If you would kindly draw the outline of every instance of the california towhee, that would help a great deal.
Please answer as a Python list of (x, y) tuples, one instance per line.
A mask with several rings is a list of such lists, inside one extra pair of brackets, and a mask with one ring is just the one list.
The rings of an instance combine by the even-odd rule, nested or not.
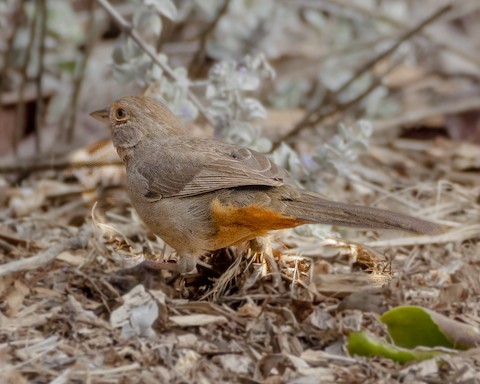
[(133, 206), (150, 229), (179, 253), (179, 271), (186, 271), (194, 268), (196, 258), (205, 253), (254, 239), (272, 230), (295, 227), (302, 224), (317, 223), (356, 227), (396, 229), (420, 233), (433, 234), (441, 232), (441, 226), (430, 222), (390, 211), (329, 201), (318, 194), (298, 188), (292, 184), (286, 171), (258, 152), (209, 138), (194, 138), (184, 129), (175, 115), (164, 105), (150, 98), (138, 96), (120, 98), (108, 108), (91, 113), (93, 117), (109, 124), (114, 145), (120, 157), (126, 165), (128, 190)]

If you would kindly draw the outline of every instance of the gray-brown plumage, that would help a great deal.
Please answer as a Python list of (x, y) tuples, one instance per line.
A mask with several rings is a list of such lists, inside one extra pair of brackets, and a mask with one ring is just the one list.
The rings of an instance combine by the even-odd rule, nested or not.
[(109, 123), (114, 145), (126, 165), (128, 190), (133, 206), (151, 230), (179, 252), (183, 270), (192, 268), (195, 258), (201, 254), (252, 239), (265, 234), (271, 230), (292, 227), (308, 223), (320, 223), (369, 228), (399, 229), (412, 232), (431, 234), (442, 232), (440, 226), (430, 222), (390, 211), (329, 201), (315, 193), (300, 189), (289, 183), (288, 173), (272, 162), (265, 156), (252, 150), (212, 139), (200, 139), (191, 137), (180, 124), (178, 119), (161, 103), (145, 97), (135, 96), (121, 98), (108, 108), (91, 114), (98, 119)]

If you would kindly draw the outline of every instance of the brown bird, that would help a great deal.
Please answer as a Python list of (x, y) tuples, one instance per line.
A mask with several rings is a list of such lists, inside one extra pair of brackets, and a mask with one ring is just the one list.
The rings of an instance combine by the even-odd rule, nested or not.
[(131, 96), (120, 99), (107, 108), (91, 113), (93, 117), (109, 124), (114, 146), (126, 166), (128, 191), (132, 204), (149, 228), (177, 251), (179, 256), (178, 271), (185, 272), (194, 268), (198, 257), (205, 253), (248, 241), (274, 230), (294, 227), (304, 224), (319, 223), (354, 227), (396, 229), (419, 233), (432, 234), (440, 233), (443, 229), (439, 225), (406, 215), (385, 210), (330, 201), (315, 193), (301, 189), (290, 183), (288, 174), (264, 155), (256, 151), (208, 138), (192, 138), (177, 118), (166, 106), (150, 98), (138, 96)]

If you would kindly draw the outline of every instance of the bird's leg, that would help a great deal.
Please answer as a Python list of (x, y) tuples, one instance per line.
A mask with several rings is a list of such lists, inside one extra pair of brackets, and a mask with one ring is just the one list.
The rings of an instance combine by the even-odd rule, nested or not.
[(271, 242), (271, 238), (268, 236), (263, 237), (258, 237), (250, 241), (250, 246), (253, 252), (263, 256), (264, 261), (263, 266), (264, 270), (262, 271), (263, 277), (270, 273), (272, 277), (274, 285), (280, 292), (284, 292), (285, 289), (282, 283), (281, 273), (275, 260), (273, 255), (273, 251)]
[(179, 260), (177, 265), (178, 269), (178, 272), (181, 274), (189, 273), (193, 272), (197, 264), (197, 260), (195, 256), (190, 254), (182, 254), (180, 255), (179, 256)]

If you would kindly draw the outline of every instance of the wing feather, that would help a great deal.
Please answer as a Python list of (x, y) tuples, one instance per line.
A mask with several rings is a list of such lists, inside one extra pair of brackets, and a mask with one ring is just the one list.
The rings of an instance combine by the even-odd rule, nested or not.
[(149, 150), (145, 161), (137, 165), (137, 170), (146, 182), (145, 196), (151, 199), (158, 199), (164, 197), (186, 197), (210, 192), (221, 189), (248, 186), (281, 186), (288, 177), (288, 173), (271, 161), (264, 155), (252, 150), (210, 139), (195, 139), (183, 137), (179, 139), (173, 139), (165, 143), (159, 151)]

